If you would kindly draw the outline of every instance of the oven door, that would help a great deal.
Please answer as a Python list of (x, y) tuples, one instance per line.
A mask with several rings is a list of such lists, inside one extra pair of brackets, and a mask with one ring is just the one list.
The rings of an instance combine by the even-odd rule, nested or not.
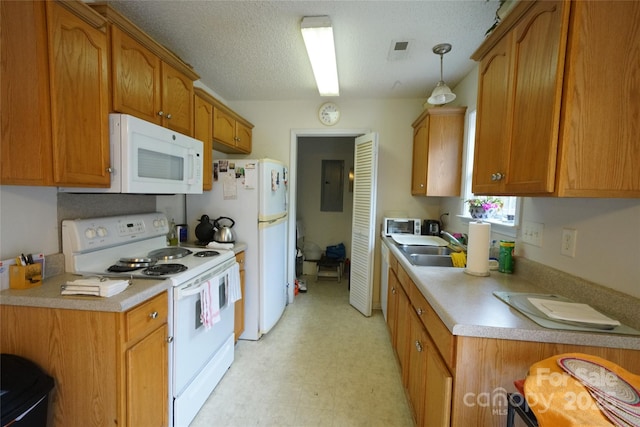
[[(174, 305), (173, 322), (174, 326), (173, 391), (173, 396), (178, 397), (218, 351), (233, 332), (234, 324), (233, 304), (228, 304), (229, 276), (228, 271), (218, 274), (206, 273), (201, 276), (174, 288)], [(201, 319), (201, 296), (207, 286), (213, 292), (217, 292), (220, 304), (220, 321), (214, 324), (210, 329), (206, 329)]]

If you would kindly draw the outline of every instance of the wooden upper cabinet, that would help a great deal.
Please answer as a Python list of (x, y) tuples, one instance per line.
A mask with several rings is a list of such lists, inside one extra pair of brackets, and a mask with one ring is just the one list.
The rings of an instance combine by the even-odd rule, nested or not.
[(213, 133), (214, 139), (221, 143), (225, 144), (231, 147), (235, 147), (235, 119), (224, 110), (219, 107), (214, 107), (214, 131)]
[(466, 107), (438, 107), (425, 110), (413, 123), (414, 131), (411, 195), (436, 196), (460, 196), (462, 165), (462, 153), (464, 129), (464, 120)]
[(504, 194), (553, 193), (554, 183), (564, 59), (569, 12), (568, 2), (559, 1), (545, 1), (533, 4), (513, 27), (482, 58), (480, 64), (477, 125), (473, 189), (473, 193)]
[(213, 128), (213, 105), (198, 94), (197, 88), (194, 98), (194, 137), (203, 142), (203, 190), (208, 191), (212, 189), (212, 180), (213, 176), (212, 172)]
[(227, 107), (220, 104), (214, 106), (214, 148), (225, 153), (238, 153), (247, 154), (251, 152), (252, 148), (252, 131), (253, 125), (232, 112)]
[(243, 152), (250, 153), (252, 149), (252, 127), (240, 121), (236, 121), (236, 146), (239, 150)]
[(572, 31), (568, 44), (564, 87), (563, 124), (561, 128), (561, 142), (558, 192), (558, 196), (585, 197), (640, 197), (640, 103), (637, 99), (640, 77), (640, 1), (608, 1), (604, 2), (572, 2)]
[(87, 184), (91, 186), (110, 185), (110, 159), (108, 114), (109, 110), (108, 75), (108, 52), (106, 26), (96, 28), (56, 2), (46, 2), (48, 18), (52, 123), (54, 180), (56, 184), (67, 185)]
[(0, 37), (2, 44), (0, 51), (2, 65), (0, 83), (0, 129), (1, 133), (0, 174), (0, 183), (4, 185), (49, 185), (53, 184), (48, 60), (48, 51), (45, 7), (43, 2), (13, 1), (0, 1)]
[(113, 111), (132, 115), (189, 136), (193, 136), (193, 81), (200, 77), (191, 68), (173, 53), (158, 43), (133, 23), (106, 3), (96, 2), (89, 5), (109, 21), (111, 30), (112, 87)]
[(494, 46), (491, 50), (481, 61), (479, 67), (479, 88), (477, 104), (476, 127), (476, 138), (474, 154), (473, 181), (473, 192), (481, 194), (488, 193), (499, 193), (503, 191), (504, 180), (498, 178), (506, 174), (508, 163), (509, 146), (508, 131), (510, 127), (506, 119), (510, 93), (509, 83), (513, 80), (509, 78), (509, 51), (511, 38), (508, 34)]
[(112, 59), (113, 110), (132, 115), (147, 121), (160, 125), (162, 124), (162, 118), (158, 113), (161, 109), (161, 61), (158, 56), (153, 53), (120, 29), (114, 26), (111, 33)]
[(616, 1), (606, 2), (524, 1), (519, 3), (471, 57), (480, 61), (479, 76), (478, 111), (473, 186), (473, 193), (490, 194), (582, 197), (640, 197), (640, 170), (637, 166), (640, 141), (637, 137), (638, 104), (632, 88), (640, 85), (640, 41), (637, 24), (640, 13), (640, 5), (636, 2)]
[(514, 27), (512, 47), (513, 87), (513, 108), (510, 133), (511, 145), (509, 152), (509, 164), (506, 177), (505, 188), (507, 192), (528, 193), (551, 193), (554, 189), (554, 184), (563, 71), (569, 12), (568, 2), (561, 1), (555, 2), (543, 1), (535, 4), (524, 18)]
[(163, 125), (168, 128), (186, 135), (193, 136), (193, 81), (163, 61), (162, 66), (162, 107)]
[(107, 187), (111, 177), (107, 171), (110, 165), (108, 113), (108, 58), (106, 21), (81, 2), (26, 2), (2, 2), (2, 184), (33, 185), (54, 185)]

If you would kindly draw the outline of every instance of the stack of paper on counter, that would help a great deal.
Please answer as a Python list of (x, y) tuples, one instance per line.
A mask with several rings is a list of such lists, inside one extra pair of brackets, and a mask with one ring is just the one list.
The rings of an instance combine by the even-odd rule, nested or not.
[(613, 326), (619, 326), (620, 322), (610, 318), (597, 311), (590, 306), (586, 304), (549, 300), (549, 299), (528, 298), (533, 305), (550, 318), (553, 319), (591, 324)]
[(66, 282), (66, 284), (62, 286), (61, 295), (91, 295), (105, 297), (111, 297), (125, 290), (130, 284), (129, 280), (112, 280), (96, 277), (90, 277)]

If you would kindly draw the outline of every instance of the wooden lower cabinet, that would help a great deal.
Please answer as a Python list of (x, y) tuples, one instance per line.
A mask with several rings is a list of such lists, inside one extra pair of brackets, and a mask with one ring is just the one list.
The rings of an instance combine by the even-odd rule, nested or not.
[(416, 422), (420, 426), (450, 426), (452, 383), (452, 377), (416, 313), (412, 310), (410, 314), (410, 339), (408, 372), (409, 370), (408, 393)]
[(21, 356), (34, 362), (55, 380), (55, 385), (52, 391), (49, 409), (52, 426), (168, 426), (168, 294), (164, 292), (123, 313), (2, 305), (0, 312), (0, 322), (2, 329), (0, 336), (0, 351)]
[(640, 372), (640, 350), (635, 350), (576, 345), (461, 336), (451, 334), (446, 326), (396, 259), (390, 253), (390, 265), (395, 265), (389, 272), (387, 320), (393, 347), (400, 364), (405, 391), (414, 415), (417, 426), (503, 427), (506, 423), (507, 406), (506, 393), (515, 390), (514, 381), (525, 377), (530, 366), (539, 361), (558, 354), (575, 352), (599, 356), (619, 365), (630, 372)]
[(239, 265), (240, 282), (242, 298), (235, 302), (234, 309), (234, 336), (235, 342), (237, 342), (240, 335), (244, 332), (245, 322), (244, 298), (245, 292), (245, 252), (243, 251), (236, 254), (236, 261)]

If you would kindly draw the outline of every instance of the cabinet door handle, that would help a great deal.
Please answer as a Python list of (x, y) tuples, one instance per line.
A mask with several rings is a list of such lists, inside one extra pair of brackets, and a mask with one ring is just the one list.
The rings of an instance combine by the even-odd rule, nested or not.
[(503, 179), (504, 178), (504, 174), (500, 173), (501, 172), (497, 172), (491, 175), (491, 180), (494, 181), (499, 181)]
[(396, 295), (394, 294), (396, 294), (396, 290), (395, 287), (392, 287), (392, 294)]
[(419, 307), (416, 310), (417, 314), (420, 316), (422, 316), (422, 315), (424, 311)]
[(172, 337), (174, 336), (169, 336), (169, 338), (168, 336), (166, 340), (167, 342), (168, 343), (172, 343), (174, 338)]
[(111, 173), (113, 172), (113, 168), (111, 167), (107, 167), (106, 170), (106, 172)]
[(423, 349), (421, 344), (417, 339), (415, 342), (415, 346), (418, 352), (422, 352)]
[(153, 312), (149, 314), (149, 318), (154, 319), (156, 319), (158, 317), (158, 313), (157, 311), (153, 311)]
[(167, 119), (171, 119), (172, 117), (172, 115), (171, 114), (167, 114), (166, 117)]
[(159, 116), (164, 116), (164, 112), (162, 111), (160, 111), (156, 114)]

